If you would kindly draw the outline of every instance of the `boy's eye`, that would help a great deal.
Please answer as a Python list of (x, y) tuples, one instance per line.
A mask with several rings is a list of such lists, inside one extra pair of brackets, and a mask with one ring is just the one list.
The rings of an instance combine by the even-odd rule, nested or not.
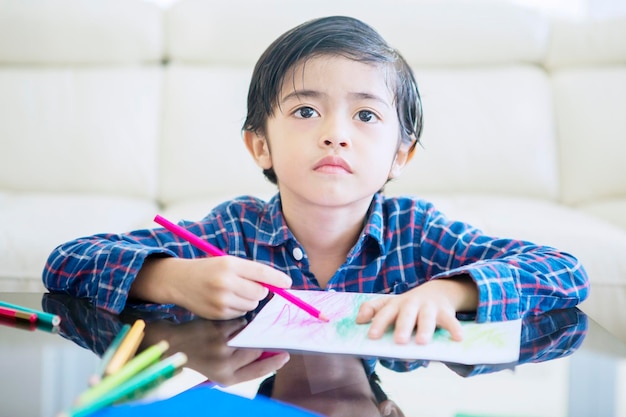
[(301, 107), (295, 111), (295, 116), (299, 118), (310, 118), (314, 117), (318, 115), (317, 111), (316, 111), (310, 107)]
[(374, 113), (368, 110), (362, 110), (357, 113), (357, 115), (360, 121), (364, 122), (368, 122), (373, 121), (376, 117)]

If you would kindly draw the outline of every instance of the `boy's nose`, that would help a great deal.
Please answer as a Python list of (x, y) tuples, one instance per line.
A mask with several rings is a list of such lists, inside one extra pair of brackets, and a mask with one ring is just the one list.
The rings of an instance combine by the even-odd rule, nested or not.
[(322, 143), (324, 147), (338, 147), (345, 148), (350, 146), (351, 142), (349, 138), (348, 128), (344, 124), (340, 122), (335, 119), (331, 120), (328, 120), (326, 124), (322, 135), (320, 138)]
[(348, 140), (340, 139), (334, 139), (326, 138), (323, 142), (325, 146), (332, 147), (340, 147), (344, 148), (349, 146)]

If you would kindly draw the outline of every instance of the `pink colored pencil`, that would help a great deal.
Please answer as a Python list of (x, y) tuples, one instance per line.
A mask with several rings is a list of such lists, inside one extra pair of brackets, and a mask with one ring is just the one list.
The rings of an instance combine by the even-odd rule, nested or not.
[[(178, 225), (173, 223), (159, 215), (155, 215), (154, 221), (168, 230), (177, 236), (187, 241), (198, 248), (214, 256), (223, 256), (227, 254), (208, 242), (201, 239), (192, 233)], [(330, 321), (320, 311), (304, 301), (290, 293), (284, 289), (270, 285), (265, 283), (259, 282), (259, 284), (267, 288), (274, 293), (282, 297), (308, 313), (314, 317), (326, 322)]]

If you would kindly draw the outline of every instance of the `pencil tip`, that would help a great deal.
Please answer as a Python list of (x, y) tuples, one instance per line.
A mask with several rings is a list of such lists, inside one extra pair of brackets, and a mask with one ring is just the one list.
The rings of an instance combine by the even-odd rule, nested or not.
[(325, 322), (329, 322), (330, 321), (329, 318), (328, 318), (324, 315), (320, 313), (318, 317), (321, 320)]

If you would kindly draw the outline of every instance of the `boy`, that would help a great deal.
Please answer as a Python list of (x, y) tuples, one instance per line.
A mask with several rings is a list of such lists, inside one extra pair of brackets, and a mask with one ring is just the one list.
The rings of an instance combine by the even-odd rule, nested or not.
[(400, 54), (386, 44), (377, 32), (362, 22), (348, 17), (328, 17), (307, 22), (283, 34), (262, 54), (254, 70), (248, 96), (248, 111), (243, 134), (246, 147), (267, 178), (277, 184), (278, 194), (267, 203), (253, 197), (241, 197), (218, 206), (199, 222), (185, 222), (183, 226), (231, 255), (211, 258), (162, 229), (142, 230), (119, 235), (98, 235), (61, 244), (50, 256), (42, 279), (49, 290), (90, 298), (99, 307), (118, 313), (132, 300), (164, 304), (177, 304), (210, 319), (231, 319), (254, 309), (268, 292), (259, 282), (285, 288), (387, 293), (399, 295), (361, 305), (357, 322), (370, 323), (370, 337), (378, 338), (393, 325), (396, 343), (409, 343), (415, 329), (415, 343), (428, 343), (437, 325), (448, 330), (454, 339), (462, 338), (457, 313), (472, 313), (478, 321), (515, 319), (525, 314), (574, 306), (588, 296), (588, 279), (576, 258), (551, 248), (516, 240), (490, 237), (462, 222), (449, 221), (429, 203), (410, 197), (386, 198), (380, 192), (386, 182), (398, 176), (416, 148), (422, 128), (421, 102), (413, 73)]

